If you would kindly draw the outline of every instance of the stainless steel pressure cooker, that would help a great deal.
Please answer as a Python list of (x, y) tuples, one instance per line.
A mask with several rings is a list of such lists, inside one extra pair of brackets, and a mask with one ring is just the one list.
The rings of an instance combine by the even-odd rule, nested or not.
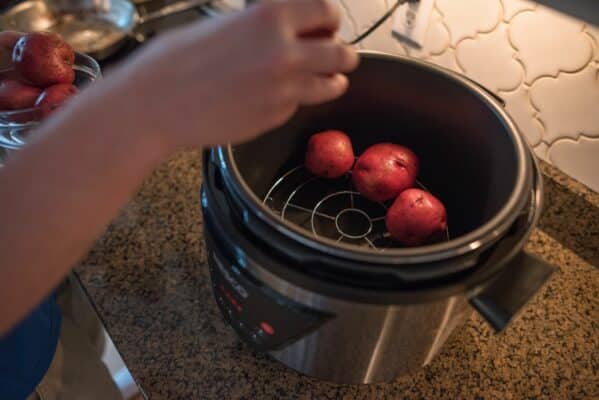
[[(305, 108), (283, 126), (247, 143), (206, 150), (203, 163), (204, 183), (201, 191), (206, 239), (215, 298), (225, 318), (244, 341), (301, 373), (340, 383), (363, 383), (389, 381), (429, 363), (454, 329), (462, 324), (474, 308), (499, 332), (552, 274), (553, 269), (522, 249), (541, 212), (542, 180), (533, 154), (496, 97), (461, 75), (421, 61), (377, 53), (363, 53), (360, 68), (350, 75), (350, 91), (340, 99), (324, 105)], [(396, 142), (412, 148), (422, 161), (418, 184), (442, 199), (448, 211), (448, 237), (441, 243), (404, 249), (385, 235), (384, 218), (387, 204), (367, 202), (352, 186), (350, 179), (325, 180), (312, 176), (301, 166), (309, 135), (327, 129), (338, 129), (350, 134), (357, 155), (374, 142)]]

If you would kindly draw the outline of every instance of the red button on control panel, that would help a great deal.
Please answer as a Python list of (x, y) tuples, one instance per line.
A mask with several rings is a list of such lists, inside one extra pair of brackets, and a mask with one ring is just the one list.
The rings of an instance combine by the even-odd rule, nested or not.
[(220, 290), (227, 299), (232, 306), (239, 312), (241, 312), (243, 308), (241, 306), (229, 291), (225, 289), (224, 285), (220, 284), (219, 287)]
[(272, 326), (269, 324), (265, 322), (261, 322), (260, 324), (260, 328), (267, 334), (270, 335), (274, 335), (275, 332)]

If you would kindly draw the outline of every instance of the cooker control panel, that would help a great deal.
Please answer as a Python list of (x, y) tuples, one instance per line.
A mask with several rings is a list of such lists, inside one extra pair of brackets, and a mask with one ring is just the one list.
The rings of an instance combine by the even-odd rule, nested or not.
[(332, 316), (315, 310), (308, 309), (301, 305), (284, 298), (248, 275), (247, 271), (243, 271), (230, 260), (223, 257), (215, 246), (208, 246), (212, 249), (209, 255), (209, 262), (213, 288), (217, 304), (230, 324), (244, 340), (248, 342), (261, 351), (276, 350), (308, 334), (326, 322)]

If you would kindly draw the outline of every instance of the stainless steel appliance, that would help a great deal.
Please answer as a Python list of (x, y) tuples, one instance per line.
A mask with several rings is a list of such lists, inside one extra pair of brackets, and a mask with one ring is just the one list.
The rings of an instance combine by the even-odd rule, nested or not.
[[(107, 374), (120, 395), (119, 399), (106, 399), (110, 400), (143, 400), (148, 398), (144, 391), (139, 387), (122, 358), (111, 338), (75, 274), (71, 274), (59, 288), (58, 295), (61, 300), (60, 305), (65, 318), (72, 318), (77, 330), (78, 337), (72, 339), (93, 345), (97, 354), (79, 355), (80, 359), (93, 363), (101, 362), (105, 366)], [(93, 357), (93, 360), (85, 357)]]
[[(391, 380), (430, 362), (455, 327), (463, 323), (473, 306), (496, 330), (501, 330), (550, 275), (553, 269), (521, 250), (541, 211), (542, 181), (532, 153), (499, 102), (480, 86), (454, 73), (418, 60), (365, 52), (360, 68), (350, 76), (350, 90), (343, 98), (327, 105), (303, 109), (286, 125), (247, 144), (215, 148), (205, 153), (202, 198), (205, 232), (215, 296), (222, 313), (243, 340), (294, 369), (322, 379), (345, 383), (365, 383)], [(351, 136), (357, 154), (372, 143), (388, 141), (409, 145), (420, 156), (423, 167), (419, 178), (425, 187), (443, 199), (448, 210), (450, 240), (418, 248), (401, 248), (390, 242), (376, 225), (386, 205), (366, 203), (345, 180), (326, 182), (307, 175), (301, 166), (308, 136), (323, 129), (342, 129)], [(360, 220), (350, 220), (346, 226), (363, 229), (362, 233), (348, 230), (334, 223), (349, 209)]]
[(27, 0), (18, 3), (1, 14), (0, 19), (0, 29), (28, 32), (35, 31), (52, 31), (58, 33), (77, 51), (88, 54), (97, 59), (105, 59), (116, 52), (129, 41), (143, 42), (145, 38), (140, 30), (141, 26), (175, 14), (193, 10), (212, 1), (210, 0), (181, 0), (169, 3), (152, 12), (140, 14), (134, 3), (129, 0)]
[[(162, 13), (162, 17), (147, 22), (136, 28), (135, 39), (130, 38), (122, 43), (109, 55), (97, 62), (86, 55), (81, 54), (77, 55), (75, 68), (77, 72), (76, 85), (80, 86), (93, 80), (93, 69), (99, 69), (98, 63), (104, 69), (124, 60), (136, 50), (154, 37), (166, 31), (180, 26), (184, 24), (207, 18), (206, 14), (199, 5), (185, 10), (178, 8), (182, 3), (176, 2), (177, 12), (172, 12), (173, 8), (164, 9), (171, 3), (160, 0), (133, 0), (142, 15)], [(25, 135), (37, 125), (41, 117), (35, 108), (25, 110), (0, 112), (0, 168), (10, 154), (26, 145)], [(31, 7), (32, 1), (11, 0), (0, 4), (0, 21), (7, 18), (9, 12), (13, 12), (21, 5), (23, 12)], [(93, 0), (84, 0), (83, 4), (88, 4)], [(64, 0), (66, 2), (77, 1), (79, 0)], [(0, 29), (4, 29), (1, 21)], [(187, 1), (186, 6), (192, 3)]]

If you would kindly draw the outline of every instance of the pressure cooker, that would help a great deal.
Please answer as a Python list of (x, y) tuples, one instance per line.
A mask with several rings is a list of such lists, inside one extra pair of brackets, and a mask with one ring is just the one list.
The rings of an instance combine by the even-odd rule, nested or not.
[[(337, 383), (364, 383), (389, 381), (431, 362), (454, 329), (464, 323), (474, 309), (497, 331), (501, 331), (553, 273), (553, 268), (522, 249), (540, 216), (543, 191), (541, 175), (532, 151), (496, 96), (459, 74), (416, 59), (363, 51), (361, 66), (349, 76), (350, 88), (343, 97), (327, 104), (303, 108), (286, 124), (248, 143), (211, 148), (204, 153), (201, 197), (209, 265), (216, 302), (229, 324), (245, 342), (299, 372)], [(313, 176), (301, 165), (309, 136), (327, 129), (340, 129), (350, 136), (357, 155), (373, 143), (395, 142), (413, 149), (422, 161), (418, 184), (444, 201), (448, 216), (447, 238), (441, 242), (417, 247), (402, 247), (388, 238), (384, 226), (385, 204), (368, 202), (351, 186), (351, 179), (324, 180)]]

